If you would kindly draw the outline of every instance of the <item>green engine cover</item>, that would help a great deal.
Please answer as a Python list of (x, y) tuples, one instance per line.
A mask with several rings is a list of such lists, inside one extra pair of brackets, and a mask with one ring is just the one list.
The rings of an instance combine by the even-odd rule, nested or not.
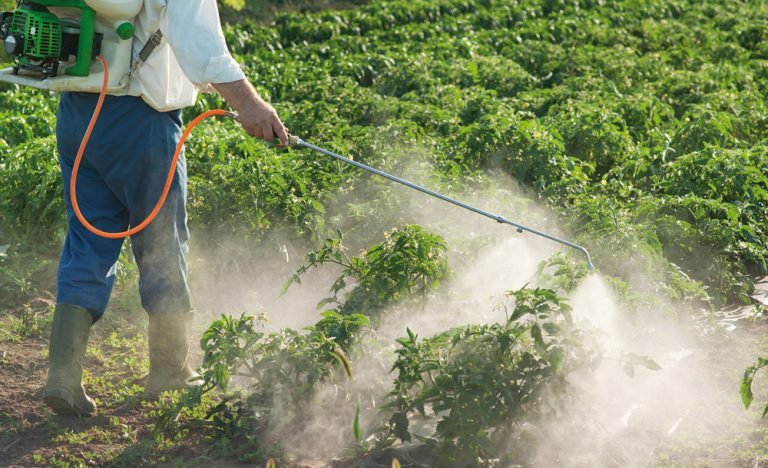
[(11, 33), (20, 33), (24, 38), (24, 46), (22, 56), (22, 61), (26, 58), (39, 60), (56, 59), (60, 56), (62, 44), (62, 34), (60, 21), (58, 17), (49, 12), (37, 11), (21, 8), (14, 12), (11, 25)]
[(65, 60), (71, 53), (72, 46), (71, 33), (63, 32), (61, 20), (49, 11), (46, 7), (63, 7), (80, 9), (79, 33), (76, 39), (76, 62), (64, 71), (68, 75), (85, 77), (89, 75), (89, 69), (93, 53), (100, 47), (101, 36), (95, 33), (96, 14), (94, 10), (88, 6), (85, 0), (31, 0), (23, 2), (11, 15), (5, 46), (9, 54), (18, 60), (14, 68), (14, 74), (23, 69), (41, 72), (44, 77), (56, 76), (60, 59)]

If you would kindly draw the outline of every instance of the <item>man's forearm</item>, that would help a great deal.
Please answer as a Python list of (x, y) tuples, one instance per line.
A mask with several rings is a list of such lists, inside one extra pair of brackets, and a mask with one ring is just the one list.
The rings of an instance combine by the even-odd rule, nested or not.
[(227, 83), (217, 83), (212, 85), (216, 90), (235, 111), (240, 112), (243, 107), (250, 104), (251, 105), (256, 102), (264, 102), (263, 100), (249, 81), (243, 80)]

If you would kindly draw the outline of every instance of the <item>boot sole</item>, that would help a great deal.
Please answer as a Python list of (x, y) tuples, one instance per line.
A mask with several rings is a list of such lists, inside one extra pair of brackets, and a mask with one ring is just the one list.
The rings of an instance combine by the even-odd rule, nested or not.
[(65, 399), (53, 396), (46, 396), (43, 400), (48, 407), (57, 415), (62, 416), (82, 416), (76, 409), (73, 404), (71, 404), (67, 401)]
[(64, 416), (88, 417), (93, 415), (94, 411), (81, 411), (79, 407), (74, 402), (73, 398), (65, 392), (53, 390), (47, 390), (43, 398), (44, 403), (57, 415)]

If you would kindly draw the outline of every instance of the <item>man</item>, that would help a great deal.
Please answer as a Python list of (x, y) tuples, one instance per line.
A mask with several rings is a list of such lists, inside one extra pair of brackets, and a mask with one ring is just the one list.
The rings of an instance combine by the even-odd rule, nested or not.
[[(271, 142), (275, 137), (287, 145), (287, 132), (274, 109), (258, 95), (226, 48), (215, 0), (147, 0), (135, 21), (134, 57), (148, 56), (132, 74), (127, 96), (107, 96), (100, 116), (84, 154), (77, 181), (77, 199), (84, 216), (95, 228), (117, 233), (146, 219), (161, 193), (174, 150), (181, 135), (180, 108), (194, 104), (198, 89), (213, 86), (239, 115), (241, 125), (251, 135)], [(82, 385), (82, 365), (91, 325), (101, 318), (107, 306), (114, 281), (114, 269), (123, 240), (101, 238), (86, 230), (75, 216), (70, 202), (69, 183), (74, 159), (98, 97), (91, 93), (62, 93), (58, 109), (57, 138), (69, 224), (58, 272), (56, 307), (49, 350), (49, 373), (43, 396), (45, 402), (56, 414), (88, 416), (94, 414), (97, 407)], [(186, 264), (188, 233), (186, 222), (186, 163), (182, 154), (167, 200), (155, 220), (143, 231), (131, 237), (131, 244), (140, 274), (139, 287), (142, 305), (149, 315), (150, 372), (145, 385), (146, 396), (154, 397), (164, 390), (184, 387), (195, 375), (187, 363), (188, 329), (192, 318)], [(162, 38), (155, 47), (145, 47), (154, 33), (155, 39)]]

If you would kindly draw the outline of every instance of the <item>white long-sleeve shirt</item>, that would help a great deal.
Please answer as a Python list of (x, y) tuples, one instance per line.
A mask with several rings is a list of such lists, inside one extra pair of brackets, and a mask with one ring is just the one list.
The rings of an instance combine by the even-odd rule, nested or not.
[(127, 94), (138, 96), (158, 111), (167, 111), (184, 107), (194, 104), (198, 91), (213, 83), (225, 83), (242, 80), (245, 76), (239, 65), (230, 54), (226, 45), (215, 0), (144, 0), (143, 8), (134, 22), (135, 31), (133, 54), (136, 58), (151, 35), (159, 29), (163, 34), (163, 40), (154, 50), (143, 65), (139, 67), (131, 78)]

